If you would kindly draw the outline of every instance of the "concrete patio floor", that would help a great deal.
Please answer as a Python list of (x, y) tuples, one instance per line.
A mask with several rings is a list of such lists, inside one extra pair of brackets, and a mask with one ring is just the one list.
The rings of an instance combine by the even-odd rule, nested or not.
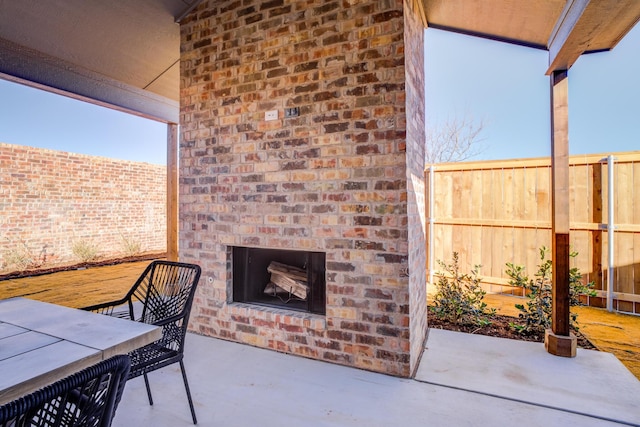
[[(263, 427), (314, 426), (404, 426), (589, 426), (640, 425), (640, 382), (611, 354), (579, 349), (577, 358), (566, 359), (548, 355), (542, 344), (471, 335), (432, 329), (416, 379), (403, 379), (284, 354), (193, 334), (188, 334), (185, 362), (200, 426), (259, 426)], [(136, 378), (128, 383), (112, 426), (188, 426), (192, 423), (178, 364), (150, 374), (155, 406), (148, 405), (143, 378)]]

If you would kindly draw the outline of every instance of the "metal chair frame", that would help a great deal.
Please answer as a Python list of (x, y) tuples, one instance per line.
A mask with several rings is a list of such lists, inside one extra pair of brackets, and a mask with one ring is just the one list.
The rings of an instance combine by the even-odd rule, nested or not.
[(34, 392), (6, 404), (0, 407), (0, 427), (23, 426), (52, 427), (109, 427), (121, 398), (130, 368), (130, 358), (126, 355), (119, 355), (78, 372)]
[(184, 356), (184, 346), (190, 313), (196, 288), (202, 271), (198, 265), (168, 261), (155, 260), (149, 265), (123, 299), (82, 308), (86, 310), (129, 319), (159, 326), (163, 328), (163, 335), (160, 340), (129, 353), (131, 364), (129, 379), (143, 375), (150, 405), (154, 405), (147, 373), (178, 362), (180, 367), (192, 417), (193, 423), (197, 425), (197, 421), (183, 360)]

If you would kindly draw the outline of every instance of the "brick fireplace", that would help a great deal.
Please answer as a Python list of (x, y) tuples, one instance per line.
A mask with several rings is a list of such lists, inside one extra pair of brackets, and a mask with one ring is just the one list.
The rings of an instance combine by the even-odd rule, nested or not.
[[(411, 1), (239, 0), (205, 0), (181, 24), (180, 256), (181, 261), (198, 263), (204, 269), (189, 326), (194, 332), (284, 352), (400, 376), (410, 376), (420, 356), (426, 331), (425, 247), (424, 236), (424, 111), (423, 28)], [(233, 282), (248, 269), (239, 258), (270, 251), (280, 254), (290, 250), (293, 259), (317, 253), (315, 265), (322, 264), (323, 289), (313, 294), (322, 309), (298, 301), (298, 306), (262, 301)], [(242, 278), (246, 290), (262, 279)], [(275, 120), (266, 120), (268, 112), (275, 112)]]

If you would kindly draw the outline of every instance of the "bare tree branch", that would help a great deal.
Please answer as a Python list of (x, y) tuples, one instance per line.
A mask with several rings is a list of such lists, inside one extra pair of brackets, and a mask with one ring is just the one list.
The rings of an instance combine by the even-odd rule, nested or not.
[(426, 146), (425, 155), (427, 164), (464, 161), (480, 154), (484, 149), (482, 142), (484, 139), (479, 136), (484, 128), (484, 123), (482, 119), (477, 121), (465, 114), (464, 116), (457, 118), (449, 118), (440, 124), (429, 126), (426, 131)]

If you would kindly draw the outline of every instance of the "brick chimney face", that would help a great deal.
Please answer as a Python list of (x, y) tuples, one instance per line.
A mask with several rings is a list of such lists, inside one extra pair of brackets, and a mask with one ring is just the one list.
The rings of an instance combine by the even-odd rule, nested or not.
[[(180, 260), (201, 264), (203, 273), (192, 316), (191, 329), (200, 333), (323, 360), (403, 376), (409, 376), (410, 352), (408, 264), (409, 260), (405, 70), (405, 15), (403, 1), (333, 1), (317, 0), (227, 1), (205, 1), (181, 23)], [(232, 246), (326, 252), (326, 316), (232, 302)], [(298, 116), (285, 117), (285, 109), (297, 108)], [(266, 120), (267, 112), (276, 111), (276, 120)]]

